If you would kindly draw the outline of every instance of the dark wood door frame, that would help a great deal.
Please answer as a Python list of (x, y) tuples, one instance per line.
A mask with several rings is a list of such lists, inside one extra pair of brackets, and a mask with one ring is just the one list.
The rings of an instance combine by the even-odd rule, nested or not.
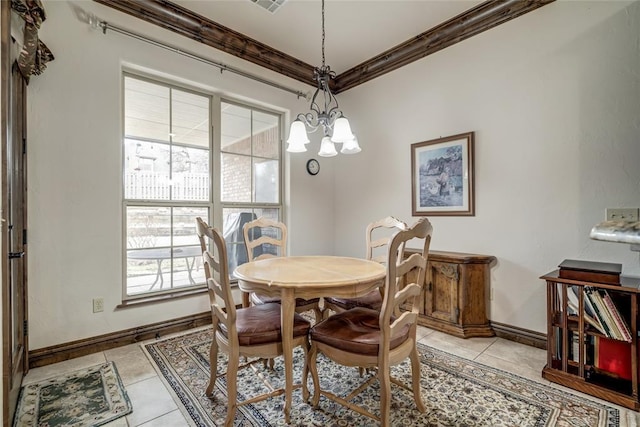
[[(118, 10), (176, 33), (312, 86), (317, 86), (314, 79), (313, 66), (256, 40), (213, 21), (188, 9), (166, 0), (93, 0), (96, 2)], [(330, 83), (335, 94), (354, 87), (462, 41), (552, 2), (556, 0), (488, 0), (364, 62), (338, 75)]]
[(1, 31), (0, 38), (0, 66), (2, 71), (0, 97), (0, 149), (2, 154), (0, 195), (2, 212), (0, 256), (2, 296), (2, 353), (3, 358), (2, 371), (2, 425), (9, 425), (16, 407), (23, 377), (28, 371), (26, 256), (26, 100), (26, 82), (20, 73), (15, 61), (18, 51), (11, 37), (11, 13), (9, 1), (2, 1), (0, 7)]
[[(0, 252), (0, 260), (2, 291), (2, 391), (2, 425), (9, 425), (9, 399), (11, 379), (10, 367), (11, 353), (9, 335), (11, 331), (9, 294), (10, 288), (8, 277), (8, 249), (4, 237), (6, 233), (6, 224), (3, 220), (1, 226), (2, 242)], [(11, 74), (10, 69), (10, 1), (0, 1), (0, 65), (1, 69), (0, 94), (0, 147), (6, 147), (9, 139), (9, 94)], [(5, 178), (6, 161), (3, 156), (1, 178), (3, 182)], [(5, 199), (1, 193), (0, 198)]]

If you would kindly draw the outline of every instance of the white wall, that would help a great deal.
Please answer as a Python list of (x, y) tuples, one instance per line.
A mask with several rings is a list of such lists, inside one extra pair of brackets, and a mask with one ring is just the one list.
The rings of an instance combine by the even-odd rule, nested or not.
[(589, 240), (590, 229), (604, 218), (606, 207), (640, 207), (640, 2), (606, 2), (558, 1), (339, 95), (341, 105), (355, 127), (363, 150), (357, 157), (335, 158), (335, 254), (364, 255), (364, 231), (366, 223), (390, 214), (411, 223), (411, 195), (410, 144), (470, 131), (475, 131), (475, 179), (476, 213), (474, 217), (430, 217), (435, 229), (431, 249), (494, 255), (499, 259), (491, 274), (494, 297), (490, 304), (490, 320), (541, 332), (546, 331), (545, 286), (539, 276), (553, 270), (564, 258), (623, 263), (623, 274), (640, 274), (639, 252), (631, 252), (629, 245)]
[[(476, 131), (476, 217), (431, 217), (434, 227), (433, 249), (493, 254), (499, 261), (492, 271), (491, 320), (543, 332), (545, 328), (544, 285), (538, 278), (566, 258), (622, 262), (625, 274), (640, 274), (638, 255), (626, 245), (589, 240), (589, 229), (604, 218), (605, 207), (636, 207), (640, 205), (639, 59), (640, 3), (559, 1), (339, 95), (340, 104), (352, 122), (364, 150), (360, 155), (321, 159), (321, 173), (313, 178), (305, 173), (305, 163), (315, 152), (287, 157), (287, 204), (291, 254), (364, 254), (364, 227), (370, 221), (391, 214), (411, 222), (410, 144), (467, 131)], [(103, 19), (306, 91), (312, 89), (92, 2), (46, 1), (47, 17), (41, 37), (57, 56), (43, 75), (33, 78), (29, 87), (29, 277), (30, 349), (36, 349), (208, 310), (205, 296), (144, 307), (113, 310), (120, 301), (122, 276), (122, 224), (120, 131), (120, 73), (123, 64), (133, 64), (229, 94), (240, 96), (296, 113), (308, 109), (308, 102), (274, 89), (113, 33), (102, 35), (78, 20), (74, 7), (92, 11)], [(93, 314), (91, 300), (99, 295), (105, 298), (105, 313)]]
[[(28, 94), (29, 290), (30, 348), (35, 349), (139, 326), (208, 310), (207, 297), (202, 296), (153, 305), (115, 310), (121, 301), (123, 261), (121, 171), (121, 72), (123, 64), (143, 68), (202, 87), (296, 113), (308, 109), (308, 102), (289, 93), (228, 73), (221, 74), (218, 69), (115, 33), (102, 34), (78, 19), (77, 15), (89, 11), (110, 23), (140, 32), (208, 58), (226, 63), (304, 91), (312, 88), (257, 67), (93, 2), (46, 1), (47, 18), (40, 35), (56, 57), (42, 75), (32, 78)], [(292, 254), (332, 253), (333, 193), (331, 165), (323, 165), (321, 174), (313, 178), (305, 172), (305, 163), (314, 153), (287, 158), (287, 175), (291, 184), (287, 190), (288, 221)], [(105, 312), (93, 315), (91, 300), (96, 297), (105, 297)]]

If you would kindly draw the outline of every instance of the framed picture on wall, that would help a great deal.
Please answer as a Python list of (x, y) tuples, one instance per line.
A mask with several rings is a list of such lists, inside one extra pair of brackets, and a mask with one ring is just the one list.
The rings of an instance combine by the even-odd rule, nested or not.
[(474, 159), (474, 132), (470, 132), (423, 142), (411, 144), (412, 208), (412, 215), (417, 216), (474, 216), (474, 176), (473, 171)]

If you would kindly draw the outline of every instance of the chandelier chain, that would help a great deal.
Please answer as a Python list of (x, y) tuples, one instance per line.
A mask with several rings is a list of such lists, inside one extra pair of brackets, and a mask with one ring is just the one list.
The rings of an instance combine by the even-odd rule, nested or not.
[(325, 2), (326, 1), (322, 0), (322, 65), (324, 68), (325, 64)]
[(361, 151), (357, 139), (351, 130), (349, 122), (340, 109), (337, 100), (331, 91), (330, 81), (336, 77), (336, 73), (326, 64), (325, 51), (325, 0), (321, 0), (322, 34), (322, 43), (321, 47), (322, 59), (322, 66), (314, 68), (314, 79), (317, 83), (317, 87), (311, 99), (310, 111), (306, 113), (299, 113), (291, 124), (287, 152), (306, 152), (305, 144), (310, 142), (306, 132), (314, 132), (322, 127), (324, 136), (321, 142), (321, 148), (318, 155), (324, 157), (331, 157), (337, 155), (334, 143), (342, 143), (344, 147), (339, 151), (344, 154), (354, 154)]

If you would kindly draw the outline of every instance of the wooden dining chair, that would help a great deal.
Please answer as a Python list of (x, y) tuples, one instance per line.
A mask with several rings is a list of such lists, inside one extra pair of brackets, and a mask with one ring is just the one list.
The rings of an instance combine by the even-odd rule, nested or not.
[[(202, 230), (209, 228), (209, 225), (200, 217), (196, 217), (196, 235), (198, 236), (201, 252), (203, 253), (208, 250), (208, 246), (207, 239)], [(209, 273), (209, 269), (205, 268), (204, 270), (205, 276), (205, 280), (210, 277)]]
[[(379, 220), (368, 224), (366, 231), (366, 258), (384, 264), (387, 262), (387, 248), (394, 233), (398, 231), (407, 229), (407, 224), (404, 222), (391, 216)], [(372, 291), (361, 297), (351, 298), (324, 297), (324, 311), (325, 317), (330, 311), (337, 313), (356, 307), (362, 307), (374, 309), (379, 311), (382, 305), (382, 289), (377, 289)], [(399, 246), (397, 259), (402, 259), (404, 255), (404, 243)], [(383, 237), (380, 237), (381, 233), (385, 233)]]
[[(284, 223), (262, 217), (256, 219), (247, 223), (243, 227), (244, 240), (247, 252), (248, 261), (258, 260), (278, 256), (286, 256), (287, 228)], [(320, 298), (308, 299), (296, 298), (296, 312), (301, 313), (306, 311), (313, 310), (316, 322), (320, 321), (323, 315), (320, 309)], [(273, 297), (252, 293), (250, 297), (250, 303), (254, 305), (268, 303), (280, 303), (280, 297)]]
[[(314, 382), (313, 406), (318, 406), (320, 394), (357, 412), (380, 422), (382, 426), (389, 426), (391, 395), (391, 382), (413, 391), (414, 400), (419, 411), (425, 413), (425, 407), (420, 394), (420, 364), (416, 341), (418, 313), (418, 300), (424, 281), (429, 247), (433, 228), (427, 218), (422, 218), (411, 227), (395, 234), (389, 244), (387, 263), (387, 276), (385, 280), (383, 303), (380, 311), (362, 307), (356, 307), (331, 316), (311, 328), (310, 334), (311, 346), (308, 363)], [(319, 352), (338, 364), (348, 366), (374, 369), (377, 373), (348, 395), (343, 397), (321, 389), (317, 369), (316, 360)], [(376, 415), (370, 411), (351, 402), (353, 398), (359, 394), (377, 378), (380, 383), (380, 416)], [(390, 376), (390, 367), (404, 361), (407, 357), (411, 359), (412, 383), (411, 388)], [(420, 240), (422, 249), (421, 253), (416, 253), (405, 259), (399, 258), (399, 247), (411, 240)], [(408, 302), (412, 308), (407, 311), (400, 310)], [(415, 282), (405, 283), (405, 277), (416, 278)]]
[[(275, 388), (266, 378), (260, 377), (268, 391), (239, 402), (237, 394), (237, 371), (261, 360), (274, 358), (283, 354), (281, 330), (281, 308), (279, 304), (269, 303), (237, 309), (232, 294), (229, 279), (226, 244), (219, 230), (210, 227), (200, 218), (197, 222), (197, 232), (199, 237), (211, 239), (212, 249), (203, 251), (203, 261), (205, 269), (209, 269), (207, 279), (211, 308), (214, 338), (210, 348), (210, 380), (205, 392), (207, 396), (212, 396), (217, 376), (218, 351), (222, 350), (228, 355), (227, 378), (227, 393), (228, 405), (225, 426), (229, 427), (233, 425), (237, 407), (261, 401), (285, 393), (285, 388)], [(305, 363), (302, 384), (293, 387), (302, 387), (303, 398), (308, 400), (307, 375), (308, 334), (311, 323), (296, 312), (294, 316), (293, 335), (293, 347), (301, 346), (305, 353)], [(250, 361), (240, 366), (240, 356)]]

